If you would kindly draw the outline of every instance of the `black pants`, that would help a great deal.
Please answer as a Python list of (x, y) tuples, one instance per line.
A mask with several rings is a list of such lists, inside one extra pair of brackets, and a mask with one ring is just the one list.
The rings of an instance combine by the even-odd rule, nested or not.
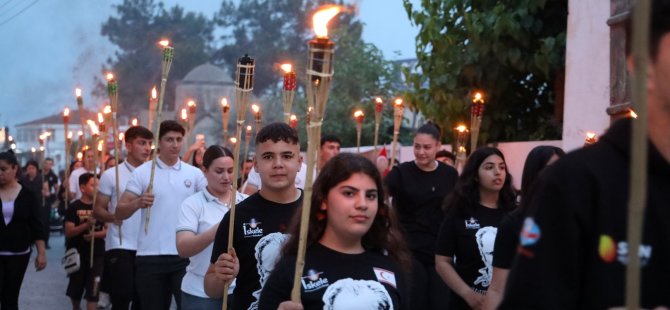
[(18, 309), (18, 303), (19, 293), (24, 276), (26, 270), (30, 259), (30, 253), (26, 254), (13, 256), (0, 256), (0, 309), (5, 310), (9, 310)]
[(166, 310), (170, 308), (171, 301), (171, 297), (174, 296), (178, 309), (181, 309), (181, 283), (182, 279), (185, 274), (185, 269), (189, 261), (176, 255), (160, 255), (156, 256), (136, 256), (136, 283), (137, 291), (140, 297), (142, 309), (147, 310)]
[(123, 309), (127, 310), (132, 300), (132, 309), (135, 310), (141, 309), (139, 300), (135, 287), (135, 255), (136, 251), (121, 249), (114, 249), (105, 252), (105, 266), (103, 280), (105, 291), (109, 293), (113, 310)]
[(439, 275), (436, 270), (434, 265), (423, 264), (417, 260), (413, 260), (411, 284), (411, 295), (410, 297), (411, 309), (449, 309), (451, 292), (449, 288)]

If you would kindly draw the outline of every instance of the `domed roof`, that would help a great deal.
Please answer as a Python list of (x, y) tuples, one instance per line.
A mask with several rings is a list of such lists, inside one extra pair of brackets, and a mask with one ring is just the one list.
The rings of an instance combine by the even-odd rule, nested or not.
[(196, 67), (186, 74), (182, 82), (188, 84), (195, 83), (218, 84), (232, 84), (233, 80), (226, 71), (210, 63), (206, 63)]

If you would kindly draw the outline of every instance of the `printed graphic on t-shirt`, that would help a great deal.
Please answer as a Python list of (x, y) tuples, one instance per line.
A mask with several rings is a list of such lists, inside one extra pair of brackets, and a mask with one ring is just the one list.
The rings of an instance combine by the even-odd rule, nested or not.
[[(602, 260), (607, 263), (611, 263), (615, 261), (615, 257), (620, 264), (626, 265), (627, 263), (629, 247), (627, 242), (623, 241), (617, 242), (611, 237), (604, 234), (600, 236), (598, 251)], [(651, 257), (652, 253), (652, 246), (644, 244), (640, 244), (638, 252), (638, 255), (640, 259), (640, 265), (645, 266)]]
[(475, 235), (477, 244), (481, 258), (485, 266), (478, 270), (481, 275), (475, 280), (474, 285), (480, 285), (485, 288), (489, 286), (492, 274), (492, 265), (494, 246), (497, 231), (497, 227), (487, 226), (478, 230)]
[(261, 222), (257, 221), (255, 218), (251, 218), (248, 222), (242, 224), (243, 228), (243, 234), (245, 238), (254, 237), (261, 237), (263, 234), (263, 230), (261, 226)]
[(248, 309), (257, 309), (261, 291), (266, 282), (280, 257), (280, 253), (283, 243), (289, 238), (289, 234), (283, 234), (279, 232), (275, 232), (262, 237), (257, 243), (255, 247), (255, 257), (257, 261), (257, 267), (260, 285), (260, 289), (252, 293), (255, 299), (255, 300)]
[(324, 305), (324, 310), (347, 309), (383, 309), (390, 310), (394, 309), (391, 297), (384, 286), (380, 283), (376, 281), (366, 280), (355, 280), (347, 278), (336, 281), (327, 288), (322, 298)]
[(320, 272), (313, 269), (309, 269), (306, 276), (301, 278), (301, 283), (305, 292), (310, 292), (315, 291), (319, 289), (327, 287), (329, 285), (329, 281), (323, 274), (323, 272)]
[(468, 229), (479, 229), (480, 227), (479, 221), (473, 217), (469, 217), (471, 218), (465, 220), (465, 228)]
[(373, 267), (373, 270), (378, 281), (382, 283), (385, 283), (394, 287), (395, 288), (397, 288), (396, 281), (395, 273), (391, 271), (384, 269), (376, 267)]
[(529, 246), (535, 244), (539, 240), (541, 236), (541, 232), (539, 226), (535, 222), (532, 217), (527, 217), (524, 221), (522, 230), (520, 236), (520, 244), (523, 246)]

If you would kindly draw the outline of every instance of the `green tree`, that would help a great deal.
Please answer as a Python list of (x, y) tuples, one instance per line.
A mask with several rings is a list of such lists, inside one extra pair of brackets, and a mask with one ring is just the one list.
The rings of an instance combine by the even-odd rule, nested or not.
[(423, 0), (420, 9), (415, 9), (409, 0), (403, 1), (410, 20), (420, 28), (416, 39), (417, 45), (418, 73), (405, 72), (410, 86), (407, 97), (423, 114), (434, 120), (444, 128), (454, 128), (456, 123), (463, 122), (469, 125), (469, 116), (472, 90), (484, 91), (487, 102), (480, 137), (480, 142), (551, 139), (560, 138), (562, 100), (567, 16), (567, 0), (523, 0), (501, 1), (449, 0)]
[[(104, 69), (114, 72), (119, 82), (119, 113), (126, 115), (134, 114), (139, 110), (148, 108), (148, 98), (151, 87), (160, 85), (161, 71), (161, 50), (157, 43), (163, 38), (168, 38), (175, 50), (173, 63), (169, 74), (164, 103), (164, 109), (173, 109), (175, 94), (175, 84), (194, 67), (210, 60), (212, 49), (209, 45), (213, 38), (213, 22), (201, 14), (187, 13), (179, 5), (166, 9), (161, 1), (156, 4), (153, 0), (124, 0), (122, 4), (115, 6), (117, 15), (109, 18), (102, 26), (101, 33), (120, 49), (109, 59)], [(104, 81), (99, 80), (98, 96), (105, 97)]]

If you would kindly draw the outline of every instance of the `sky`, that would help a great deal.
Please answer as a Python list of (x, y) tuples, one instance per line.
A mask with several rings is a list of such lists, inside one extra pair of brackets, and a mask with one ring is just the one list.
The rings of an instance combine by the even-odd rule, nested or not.
[[(100, 34), (101, 24), (115, 13), (113, 6), (123, 1), (117, 0), (0, 0), (0, 126), (9, 126), (12, 132), (14, 125), (61, 112), (65, 106), (76, 107), (73, 88), (80, 86), (84, 91), (84, 105), (90, 106), (92, 97), (87, 91), (93, 90), (93, 77), (100, 74), (102, 66), (108, 58), (113, 56), (115, 48), (107, 39)], [(418, 31), (409, 21), (401, 0), (357, 0), (359, 19), (365, 23), (363, 38), (381, 49), (387, 59), (415, 58), (415, 37)], [(178, 4), (188, 11), (200, 12), (210, 17), (219, 9), (220, 0), (165, 0), (166, 8)], [(411, 0), (416, 6), (420, 0)]]

